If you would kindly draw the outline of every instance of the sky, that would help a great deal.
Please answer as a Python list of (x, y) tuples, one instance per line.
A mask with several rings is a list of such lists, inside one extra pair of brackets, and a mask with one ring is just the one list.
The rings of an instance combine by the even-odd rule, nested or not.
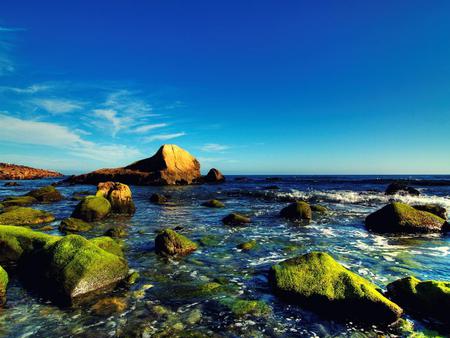
[(6, 0), (0, 2), (0, 161), (58, 170), (68, 174), (124, 165), (151, 155), (164, 143), (175, 143), (189, 151), (200, 160), (203, 172), (214, 166), (229, 174), (450, 174), (450, 2), (445, 0), (350, 1), (174, 1), (120, 0), (38, 1)]

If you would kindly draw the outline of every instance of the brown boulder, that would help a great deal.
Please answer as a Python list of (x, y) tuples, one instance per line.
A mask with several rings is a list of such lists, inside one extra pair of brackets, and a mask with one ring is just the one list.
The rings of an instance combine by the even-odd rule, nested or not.
[(110, 202), (111, 206), (111, 211), (114, 213), (124, 214), (128, 214), (132, 215), (135, 211), (135, 205), (132, 199), (132, 194), (130, 189), (128, 185), (117, 182), (102, 182), (98, 184), (96, 196), (104, 197)]

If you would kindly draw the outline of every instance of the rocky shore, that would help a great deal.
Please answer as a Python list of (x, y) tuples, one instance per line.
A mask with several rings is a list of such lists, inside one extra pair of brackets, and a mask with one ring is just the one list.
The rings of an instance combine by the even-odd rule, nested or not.
[(0, 180), (24, 180), (45, 178), (52, 177), (59, 177), (63, 176), (62, 174), (57, 172), (48, 170), (32, 168), (27, 166), (19, 165), (4, 163), (0, 163)]

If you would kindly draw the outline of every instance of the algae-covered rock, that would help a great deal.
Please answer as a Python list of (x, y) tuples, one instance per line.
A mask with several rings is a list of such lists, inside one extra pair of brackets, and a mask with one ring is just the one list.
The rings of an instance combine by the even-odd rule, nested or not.
[(402, 309), (382, 295), (378, 290), (377, 286), (342, 266), (326, 253), (318, 252), (312, 252), (282, 262), (273, 266), (270, 271), (269, 280), (276, 294), (291, 302), (296, 303), (333, 318), (371, 323), (388, 324), (397, 320), (402, 313)]
[(44, 187), (34, 190), (30, 191), (27, 195), (33, 197), (40, 202), (46, 203), (55, 202), (59, 201), (63, 199), (63, 197), (59, 191), (53, 186), (48, 186)]
[(450, 319), (449, 315), (450, 309), (450, 282), (438, 281), (431, 280), (425, 281), (421, 281), (414, 277), (406, 277), (390, 283), (387, 287), (389, 297), (414, 315), (426, 318), (433, 318), (442, 322), (445, 326), (449, 327), (450, 323)]
[(12, 196), (4, 199), (1, 203), (4, 207), (15, 206), (28, 206), (38, 202), (34, 197), (30, 196)]
[(418, 210), (425, 211), (433, 214), (445, 220), (447, 219), (447, 210), (443, 207), (437, 204), (426, 204), (422, 205), (413, 205), (413, 209), (414, 208)]
[(323, 214), (328, 213), (329, 209), (321, 205), (315, 204), (317, 205), (310, 205), (311, 210), (314, 212), (321, 213)]
[(418, 233), (439, 232), (444, 230), (447, 225), (445, 220), (429, 212), (418, 210), (408, 205), (398, 202), (393, 202), (366, 217), (365, 224), (368, 229), (376, 232), (385, 233)]
[(41, 210), (25, 207), (11, 206), (13, 207), (4, 208), (0, 214), (0, 224), (15, 225), (33, 225), (51, 222), (55, 220), (55, 217), (51, 213)]
[(161, 194), (155, 193), (153, 194), (152, 194), (150, 198), (150, 202), (151, 202), (155, 204), (163, 204), (167, 202), (168, 200), (168, 198)]
[(125, 226), (114, 226), (106, 231), (104, 235), (113, 238), (123, 238), (129, 235)]
[(220, 304), (226, 307), (230, 311), (237, 317), (241, 317), (246, 315), (250, 315), (258, 317), (266, 316), (271, 313), (271, 308), (268, 304), (263, 301), (251, 300), (247, 300), (235, 298), (228, 297), (220, 300)]
[(102, 249), (117, 256), (122, 257), (124, 256), (123, 252), (122, 247), (118, 242), (110, 237), (106, 236), (101, 236), (103, 237), (98, 237), (91, 239), (90, 238), (90, 242), (96, 245)]
[(61, 232), (68, 233), (84, 232), (92, 229), (92, 225), (80, 219), (79, 219), (71, 217), (70, 218), (64, 219), (60, 224), (59, 229)]
[(131, 190), (128, 185), (117, 182), (111, 182), (110, 181), (106, 182), (98, 183), (96, 196), (104, 197), (110, 202), (111, 206), (111, 212), (121, 214), (127, 214), (131, 215), (135, 213), (136, 208), (132, 198)]
[(244, 251), (248, 251), (254, 249), (257, 245), (257, 244), (256, 240), (252, 240), (245, 242), (238, 245), (237, 244), (237, 248), (242, 250)]
[(4, 270), (2, 266), (0, 266), (0, 307), (4, 305), (6, 301), (6, 294), (7, 286), (9, 281), (7, 272)]
[(109, 201), (103, 197), (97, 196), (87, 196), (78, 204), (73, 212), (71, 217), (81, 219), (87, 222), (91, 222), (100, 220), (108, 216), (111, 210), (111, 205)]
[(203, 203), (202, 202), (202, 206), (213, 208), (222, 208), (226, 205), (220, 201), (216, 199), (212, 199), (212, 200), (207, 201)]
[(196, 250), (197, 248), (197, 244), (186, 237), (180, 234), (173, 230), (169, 229), (165, 229), (160, 232), (155, 239), (155, 249), (156, 253), (163, 255), (173, 256), (175, 255), (180, 256), (184, 256)]
[(311, 208), (309, 204), (303, 201), (299, 201), (290, 204), (286, 207), (281, 210), (280, 215), (282, 217), (287, 218), (293, 220), (304, 220), (309, 221), (312, 217), (312, 213)]
[(251, 219), (248, 217), (238, 213), (231, 213), (222, 219), (222, 222), (227, 225), (234, 226), (242, 226), (251, 222)]

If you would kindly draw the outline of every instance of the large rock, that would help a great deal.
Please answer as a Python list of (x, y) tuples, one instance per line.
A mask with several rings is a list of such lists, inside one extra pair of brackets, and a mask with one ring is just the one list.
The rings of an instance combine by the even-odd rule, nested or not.
[(225, 181), (225, 177), (224, 176), (218, 169), (214, 168), (210, 169), (207, 175), (203, 177), (203, 180), (208, 183), (221, 183)]
[(337, 262), (327, 253), (317, 252), (313, 252), (287, 260), (273, 266), (270, 271), (269, 280), (276, 294), (290, 302), (298, 304), (334, 319), (343, 319), (374, 324), (389, 324), (396, 321), (402, 313), (402, 309), (382, 295), (376, 286), (360, 276), (350, 271)]
[(191, 241), (191, 240), (184, 236), (171, 229), (164, 229), (159, 233), (155, 239), (155, 252), (161, 255), (172, 256), (184, 256), (196, 250), (197, 248), (197, 244)]
[(70, 177), (67, 182), (73, 183), (96, 184), (107, 181), (119, 181), (127, 184), (142, 185), (169, 185), (190, 184), (196, 181), (200, 178), (200, 164), (192, 155), (185, 150), (175, 145), (163, 145), (152, 157), (138, 161), (122, 168), (102, 169), (87, 174)]
[(84, 221), (89, 222), (98, 221), (103, 219), (108, 216), (111, 210), (111, 204), (106, 198), (98, 196), (88, 196), (81, 200), (74, 210), (71, 217), (80, 219)]
[(299, 201), (288, 205), (288, 206), (282, 209), (279, 216), (293, 220), (304, 220), (308, 221), (311, 220), (312, 216), (312, 212), (311, 208), (309, 204), (303, 201)]
[(448, 328), (450, 327), (450, 319), (449, 315), (450, 309), (450, 282), (438, 281), (428, 280), (430, 281), (421, 281), (414, 277), (406, 277), (390, 283), (387, 287), (388, 291), (388, 296), (394, 301), (415, 315), (424, 318), (433, 318), (439, 320)]
[(446, 218), (447, 220), (447, 210), (443, 207), (437, 204), (425, 204), (421, 205), (413, 205), (414, 208), (418, 210), (425, 211), (429, 212), (445, 220)]
[(6, 294), (7, 286), (9, 281), (7, 272), (4, 270), (2, 266), (0, 266), (0, 307), (4, 305), (6, 301)]
[(54, 187), (50, 185), (51, 186), (47, 186), (34, 190), (31, 191), (26, 195), (34, 198), (40, 202), (46, 203), (59, 201), (63, 199), (63, 197), (59, 191)]
[(445, 231), (448, 225), (445, 220), (429, 212), (418, 210), (408, 205), (398, 202), (394, 202), (385, 206), (381, 209), (373, 213), (366, 217), (365, 224), (368, 229), (376, 232), (385, 233), (424, 233)]
[(1, 203), (4, 207), (15, 206), (27, 206), (38, 202), (34, 197), (30, 196), (10, 196), (1, 201)]
[(11, 206), (4, 209), (0, 215), (0, 224), (9, 225), (24, 225), (28, 226), (51, 222), (55, 220), (55, 217), (51, 213), (41, 210), (34, 209), (26, 207), (15, 206)]
[(117, 182), (103, 182), (98, 184), (96, 196), (104, 197), (110, 202), (111, 206), (111, 212), (121, 214), (126, 214), (133, 215), (136, 209), (132, 198), (132, 194), (130, 189), (128, 185)]
[(18, 180), (33, 179), (37, 179), (51, 177), (57, 177), (64, 176), (60, 173), (56, 172), (42, 169), (38, 169), (26, 166), (10, 164), (6, 163), (0, 163), (0, 180)]
[(61, 221), (59, 228), (60, 231), (64, 233), (72, 233), (83, 232), (88, 231), (92, 229), (92, 225), (80, 219), (79, 219), (71, 217), (65, 219)]
[(399, 182), (394, 182), (390, 184), (389, 184), (385, 192), (386, 195), (396, 195), (394, 194), (411, 195), (416, 196), (420, 195), (420, 191), (412, 187), (407, 186), (405, 183)]

